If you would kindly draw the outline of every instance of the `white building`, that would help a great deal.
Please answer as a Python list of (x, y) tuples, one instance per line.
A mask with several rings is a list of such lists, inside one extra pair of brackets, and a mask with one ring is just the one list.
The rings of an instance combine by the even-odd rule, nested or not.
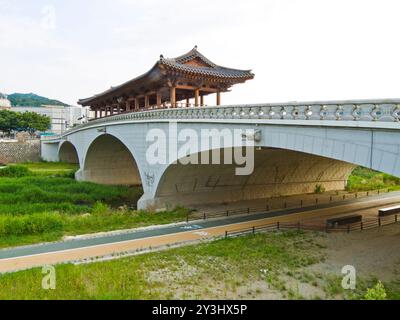
[(68, 130), (76, 125), (84, 123), (88, 121), (89, 115), (89, 109), (75, 106), (65, 106), (67, 107), (59, 106), (44, 105), (40, 107), (12, 107), (11, 110), (17, 112), (34, 112), (43, 115), (45, 115), (51, 118), (51, 127), (49, 133), (57, 134), (61, 134)]
[(7, 95), (0, 93), (0, 109), (10, 109), (11, 107), (11, 102), (8, 100)]

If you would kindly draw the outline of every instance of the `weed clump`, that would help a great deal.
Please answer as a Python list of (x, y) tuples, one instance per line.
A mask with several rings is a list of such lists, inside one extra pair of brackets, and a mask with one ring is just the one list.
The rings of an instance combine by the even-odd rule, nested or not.
[(13, 165), (2, 169), (0, 169), (0, 177), (17, 178), (25, 177), (28, 176), (32, 175), (32, 172), (27, 168), (23, 166)]

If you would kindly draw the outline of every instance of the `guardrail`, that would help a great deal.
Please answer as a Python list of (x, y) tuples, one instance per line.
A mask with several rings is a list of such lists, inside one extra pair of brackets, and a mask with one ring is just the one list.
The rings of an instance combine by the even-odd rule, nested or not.
[(275, 207), (269, 202), (262, 206), (262, 205), (251, 207), (246, 207), (234, 209), (230, 209), (214, 211), (204, 211), (193, 213), (188, 213), (187, 215), (186, 222), (194, 221), (200, 219), (205, 220), (213, 218), (227, 217), (250, 214), (270, 212), (270, 211), (275, 210), (292, 209), (316, 206), (322, 204), (326, 204), (344, 201), (354, 199), (359, 199), (390, 192), (390, 189), (380, 189), (376, 190), (361, 192), (351, 193), (340, 195), (329, 195), (324, 197), (328, 200), (324, 202), (321, 198), (316, 197), (315, 200), (311, 199), (301, 199), (294, 203), (289, 201), (288, 199), (282, 201), (280, 207)]
[[(58, 139), (64, 136), (91, 126), (99, 125), (126, 120), (143, 121), (170, 119), (180, 120), (187, 119), (219, 119), (224, 120), (245, 119), (252, 120), (256, 119), (277, 120), (316, 120), (339, 121), (365, 121), (400, 122), (400, 99), (378, 99), (372, 100), (332, 101), (259, 104), (220, 106), (196, 107), (185, 107), (148, 110), (137, 112), (127, 112), (94, 120), (74, 128), (62, 135), (58, 137)], [(50, 138), (43, 138), (44, 141), (57, 139), (54, 137)]]
[(302, 224), (301, 222), (295, 223), (285, 223), (279, 222), (266, 224), (252, 227), (248, 228), (237, 229), (229, 231), (225, 231), (225, 238), (248, 234), (255, 234), (261, 232), (276, 231), (283, 230), (314, 231), (330, 233), (335, 232), (344, 232), (348, 233), (356, 231), (360, 231), (377, 228), (398, 223), (400, 221), (397, 214), (393, 216), (383, 217), (385, 218), (380, 217), (376, 219), (368, 219), (361, 222), (357, 223), (350, 224), (346, 226), (330, 227), (327, 225), (322, 225)]

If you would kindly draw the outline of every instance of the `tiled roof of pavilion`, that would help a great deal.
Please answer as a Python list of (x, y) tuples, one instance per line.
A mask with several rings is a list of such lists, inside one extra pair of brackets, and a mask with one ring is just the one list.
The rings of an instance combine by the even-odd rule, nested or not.
[(97, 102), (100, 100), (124, 94), (125, 91), (128, 91), (134, 87), (143, 85), (154, 71), (168, 70), (192, 76), (198, 76), (206, 78), (212, 78), (218, 81), (224, 81), (232, 84), (246, 81), (254, 78), (254, 74), (249, 70), (242, 70), (223, 67), (212, 62), (199, 52), (196, 47), (185, 54), (175, 58), (165, 58), (162, 54), (159, 60), (151, 70), (144, 74), (120, 85), (109, 89), (101, 93), (86, 99), (79, 100), (78, 103), (82, 105), (89, 105)]
[[(198, 51), (196, 47), (186, 54), (176, 58), (168, 59), (161, 56), (160, 63), (170, 68), (175, 69), (178, 71), (220, 78), (229, 79), (250, 79), (254, 78), (254, 74), (249, 70), (241, 70), (229, 68), (224, 67), (217, 65), (209, 60)], [(191, 61), (198, 59), (205, 64), (200, 66), (187, 63)]]

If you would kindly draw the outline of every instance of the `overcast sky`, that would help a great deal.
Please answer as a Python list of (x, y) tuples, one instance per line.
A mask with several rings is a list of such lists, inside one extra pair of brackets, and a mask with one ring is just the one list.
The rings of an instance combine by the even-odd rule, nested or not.
[[(215, 63), (229, 67), (254, 70), (255, 80), (234, 87), (232, 92), (223, 96), (223, 104), (366, 98), (400, 98), (400, 0), (266, 0), (262, 1), (208, 0), (197, 1), (115, 0), (47, 0), (0, 0), (0, 93), (31, 92), (75, 104), (79, 98), (85, 98), (144, 73), (152, 67), (161, 54), (167, 57), (175, 57), (188, 51), (197, 45), (202, 53)], [(212, 104), (214, 100), (205, 102)]]

